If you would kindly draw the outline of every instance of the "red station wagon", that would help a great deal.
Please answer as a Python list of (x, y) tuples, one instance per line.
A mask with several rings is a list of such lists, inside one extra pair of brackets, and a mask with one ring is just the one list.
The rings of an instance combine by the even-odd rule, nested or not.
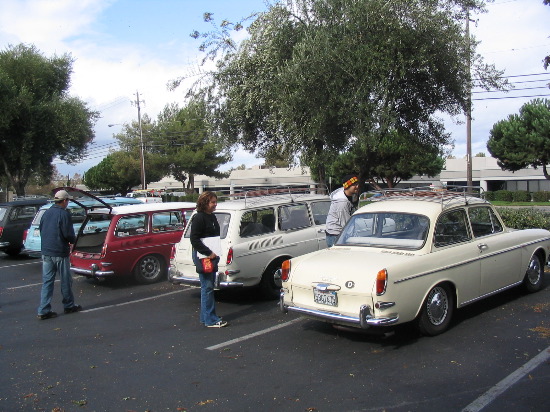
[(172, 246), (180, 240), (188, 218), (196, 207), (196, 203), (186, 202), (171, 202), (167, 203), (154, 203), (107, 208), (90, 211), (80, 229), (70, 257), (72, 271), (76, 274), (96, 279), (117, 276), (133, 275), (138, 282), (147, 284), (156, 282), (167, 277), (167, 270)]

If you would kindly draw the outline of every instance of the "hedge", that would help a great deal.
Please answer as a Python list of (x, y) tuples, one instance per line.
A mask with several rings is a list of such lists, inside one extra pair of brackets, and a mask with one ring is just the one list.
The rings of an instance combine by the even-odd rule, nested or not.
[(550, 214), (530, 207), (516, 208), (499, 207), (497, 209), (504, 222), (507, 227), (517, 229), (542, 228), (550, 230)]

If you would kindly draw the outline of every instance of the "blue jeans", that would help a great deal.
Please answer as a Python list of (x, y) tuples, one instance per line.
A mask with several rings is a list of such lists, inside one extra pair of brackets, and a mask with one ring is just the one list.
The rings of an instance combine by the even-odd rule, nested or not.
[(329, 248), (333, 246), (339, 237), (339, 235), (334, 235), (326, 233), (326, 239), (327, 247), (329, 247)]
[(72, 277), (70, 271), (70, 264), (69, 257), (57, 257), (42, 255), (43, 267), (43, 272), (42, 277), (43, 283), (41, 293), (41, 301), (38, 310), (38, 314), (41, 315), (45, 314), (51, 311), (51, 302), (54, 289), (54, 285), (56, 274), (60, 274), (61, 292), (63, 297), (62, 302), (66, 310), (74, 306), (74, 297), (72, 291)]
[(212, 325), (221, 320), (221, 318), (216, 315), (215, 307), (214, 284), (215, 273), (213, 272), (211, 273), (199, 273), (199, 276), (201, 284), (201, 299), (200, 322), (205, 324), (207, 326)]

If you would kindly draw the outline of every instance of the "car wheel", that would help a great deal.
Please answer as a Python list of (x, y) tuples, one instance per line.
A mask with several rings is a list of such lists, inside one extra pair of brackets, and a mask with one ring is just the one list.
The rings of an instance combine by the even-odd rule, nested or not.
[(134, 269), (134, 276), (136, 280), (140, 283), (145, 284), (149, 284), (157, 282), (163, 278), (167, 273), (164, 262), (159, 256), (153, 255), (149, 255), (140, 259)]
[(419, 316), (417, 319), (417, 329), (423, 334), (429, 336), (434, 336), (444, 332), (448, 327), (450, 323), (454, 309), (454, 296), (448, 286), (440, 284), (434, 287), (430, 290), (424, 302)]
[(543, 280), (544, 270), (540, 257), (535, 253), (531, 258), (527, 269), (525, 275), (523, 284), (526, 291), (530, 293), (536, 292), (542, 289), (543, 285)]
[(262, 294), (266, 299), (274, 300), (280, 298), (280, 292), (282, 285), (281, 279), (277, 276), (277, 272), (281, 267), (281, 262), (272, 262), (267, 268), (262, 275), (259, 287)]

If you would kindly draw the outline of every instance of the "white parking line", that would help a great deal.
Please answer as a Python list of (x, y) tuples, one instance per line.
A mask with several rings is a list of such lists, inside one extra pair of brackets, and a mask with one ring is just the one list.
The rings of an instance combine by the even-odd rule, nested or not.
[(304, 317), (300, 317), (294, 320), (281, 324), (247, 335), (215, 345), (204, 348), (210, 350), (214, 350), (237, 343), (242, 341), (247, 340), (260, 335), (265, 334), (284, 327), (289, 326), (305, 319)]
[(484, 394), (463, 409), (462, 412), (477, 412), (481, 410), (509, 388), (515, 384), (516, 382), (535, 368), (550, 358), (550, 346), (536, 356), (490, 389)]
[[(6, 290), (14, 290), (23, 288), (36, 286), (40, 285), (41, 287), (42, 283), (42, 282), (40, 283), (30, 284), (21, 286), (13, 287), (6, 288)], [(53, 282), (58, 282), (61, 280), (57, 279)]]
[(114, 307), (123, 306), (131, 304), (138, 303), (167, 296), (174, 294), (180, 293), (184, 291), (190, 290), (195, 288), (182, 288), (182, 289), (155, 296), (153, 296), (141, 299), (111, 305), (93, 308), (91, 309), (82, 310), (80, 313), (92, 312), (95, 311), (102, 310)]
[(0, 269), (7, 268), (9, 268), (21, 266), (35, 264), (41, 264), (42, 262), (42, 260), (37, 260), (37, 261), (25, 263), (13, 264), (11, 265), (1, 266)]

